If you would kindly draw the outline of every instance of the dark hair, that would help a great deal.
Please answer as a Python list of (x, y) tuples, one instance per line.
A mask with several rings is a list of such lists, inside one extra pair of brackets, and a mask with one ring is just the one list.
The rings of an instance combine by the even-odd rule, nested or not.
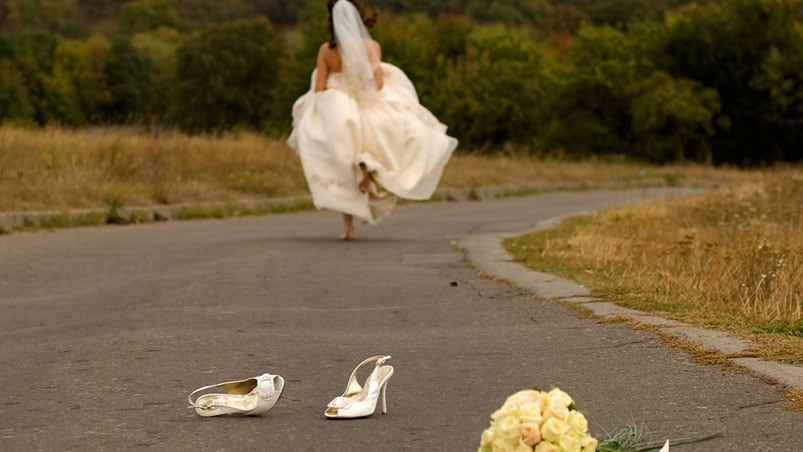
[[(364, 4), (362, 0), (347, 0), (354, 4), (361, 16), (366, 29), (371, 30), (373, 26), (376, 22), (378, 13)], [(334, 28), (332, 17), (332, 11), (335, 4), (339, 0), (327, 0), (327, 8), (329, 15), (329, 35), (330, 33), (329, 47), (332, 49), (336, 48)]]

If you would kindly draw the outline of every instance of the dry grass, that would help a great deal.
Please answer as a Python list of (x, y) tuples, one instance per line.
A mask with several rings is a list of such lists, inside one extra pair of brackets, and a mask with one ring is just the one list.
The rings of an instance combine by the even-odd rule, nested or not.
[[(143, 206), (157, 204), (258, 201), (267, 198), (308, 195), (307, 189), (298, 157), (283, 141), (252, 134), (220, 136), (187, 136), (179, 133), (151, 134), (127, 130), (111, 129), (80, 131), (52, 128), (29, 130), (0, 125), (0, 211), (63, 210), (78, 208), (106, 208), (110, 206)], [(441, 188), (468, 188), (494, 186), (512, 187), (511, 193), (543, 190), (592, 188), (614, 183), (618, 186), (675, 185), (681, 181), (698, 180), (725, 182), (744, 179), (745, 173), (696, 166), (654, 167), (617, 160), (590, 160), (574, 162), (525, 156), (488, 156), (469, 154), (461, 151), (454, 156), (447, 167), (441, 183)]]
[(517, 259), (535, 268), (574, 278), (623, 305), (689, 322), (731, 330), (758, 342), (760, 355), (803, 365), (803, 172), (799, 168), (763, 172), (756, 182), (694, 198), (653, 202), (602, 212), (590, 218), (575, 218), (558, 229), (515, 239), (506, 243)]
[(202, 136), (192, 137), (176, 133), (157, 135), (119, 131), (71, 131), (54, 128), (30, 130), (1, 127), (0, 132), (0, 211), (18, 211), (102, 207), (110, 204), (139, 205), (216, 201), (242, 201), (301, 194), (305, 182), (296, 156), (284, 143), (254, 135), (215, 137)]
[(785, 396), (788, 402), (785, 409), (792, 411), (803, 412), (803, 390), (790, 389), (786, 391)]
[(542, 158), (523, 156), (468, 154), (463, 153), (455, 156), (450, 162), (443, 176), (441, 186), (446, 187), (461, 187), (509, 186), (544, 190), (573, 188), (580, 189), (614, 185), (619, 187), (652, 185), (673, 186), (682, 182), (689, 183), (703, 182), (708, 185), (727, 184), (748, 179), (753, 176), (742, 171), (727, 169), (714, 169), (710, 167), (695, 165), (651, 166), (632, 162), (619, 158), (591, 158), (580, 161), (573, 161), (548, 157)]

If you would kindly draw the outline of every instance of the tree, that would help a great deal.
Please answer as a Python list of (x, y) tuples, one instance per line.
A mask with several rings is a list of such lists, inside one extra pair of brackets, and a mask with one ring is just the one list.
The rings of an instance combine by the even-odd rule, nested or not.
[[(785, 110), (784, 103), (798, 96), (800, 69), (795, 63), (800, 52), (800, 29), (793, 17), (794, 0), (730, 0), (720, 4), (713, 4), (673, 15), (667, 18), (668, 36), (664, 52), (669, 57), (665, 70), (674, 76), (695, 80), (717, 91), (722, 105), (722, 114), (729, 119), (730, 128), (719, 127), (712, 141), (713, 160), (717, 163), (754, 164), (799, 156), (799, 144), (789, 137), (800, 136), (799, 127), (781, 119), (794, 111)], [(792, 90), (775, 90), (769, 81), (788, 79)], [(779, 64), (779, 59), (790, 59), (788, 69)]]
[(171, 120), (189, 132), (225, 131), (236, 127), (260, 129), (273, 107), (271, 94), (277, 79), (277, 60), (281, 53), (278, 40), (274, 34), (270, 23), (263, 18), (250, 21), (240, 21), (216, 26), (194, 34), (177, 49), (177, 82), (173, 96), (170, 114)]
[(549, 113), (548, 124), (543, 135), (548, 148), (560, 149), (569, 155), (582, 156), (601, 153), (633, 154), (633, 143), (630, 110), (630, 95), (629, 88), (635, 81), (644, 76), (647, 69), (639, 65), (633, 55), (632, 43), (624, 32), (607, 26), (581, 28), (570, 47), (570, 63), (547, 73), (547, 81), (545, 108)]
[(112, 45), (106, 67), (106, 77), (109, 93), (111, 97), (107, 112), (107, 118), (114, 123), (123, 123), (130, 122), (141, 123), (149, 121), (157, 114), (156, 107), (157, 87), (154, 81), (155, 68), (153, 62), (147, 56), (137, 49), (127, 39), (119, 38)]
[(443, 14), (438, 17), (436, 23), (436, 30), (435, 43), (437, 56), (448, 59), (453, 59), (461, 56), (465, 54), (468, 43), (468, 38), (476, 26), (474, 22), (465, 16)]
[(35, 111), (29, 95), (24, 76), (19, 71), (10, 61), (0, 59), (0, 123), (11, 120), (17, 122), (26, 122), (32, 119)]
[(276, 135), (283, 135), (289, 133), (292, 119), (292, 108), (295, 102), (300, 96), (311, 88), (311, 80), (310, 75), (315, 68), (318, 51), (321, 44), (329, 40), (326, 23), (321, 19), (325, 17), (322, 3), (315, 1), (295, 11), (306, 20), (293, 29), (286, 30), (282, 33), (280, 44), (283, 50), (277, 60), (277, 80), (271, 93), (272, 107), (266, 123), (262, 129), (267, 132)]
[(285, 0), (251, 0), (252, 7), (255, 14), (266, 16), (276, 27), (287, 27), (296, 24), (298, 19), (297, 15), (298, 1), (293, 2), (289, 2)]
[(689, 158), (710, 163), (711, 159), (707, 138), (714, 134), (716, 115), (721, 107), (715, 90), (703, 88), (699, 83), (685, 79), (675, 79), (665, 72), (656, 71), (649, 77), (634, 85), (634, 96), (631, 107), (633, 129), (638, 139), (639, 155), (655, 163), (682, 162)]
[(422, 14), (399, 16), (382, 22), (378, 24), (373, 35), (382, 44), (383, 59), (402, 68), (416, 85), (420, 85), (425, 89), (431, 78), (437, 50), (436, 36), (437, 30), (431, 18)]
[(180, 20), (172, 0), (132, 0), (123, 6), (121, 12), (121, 20), (126, 29), (132, 32), (138, 32), (151, 30), (161, 27), (179, 28)]
[(509, 143), (533, 144), (543, 122), (542, 98), (544, 94), (541, 82), (542, 56), (534, 45), (531, 34), (524, 30), (497, 25), (476, 28), (467, 38), (467, 49), (464, 56), (451, 60), (440, 58), (429, 101), (433, 111), (441, 120), (450, 125), (450, 129), (464, 147), (487, 150)]
[[(41, 31), (25, 31), (21, 32), (0, 34), (0, 59), (8, 61), (7, 71), (10, 81), (14, 79), (16, 74), (22, 77), (27, 96), (33, 108), (33, 120), (42, 125), (55, 116), (53, 109), (54, 101), (48, 97), (46, 85), (53, 66), (53, 54), (59, 43), (57, 36)], [(13, 89), (16, 98), (21, 99), (22, 92), (20, 87)], [(10, 68), (16, 68), (16, 72)]]
[(143, 64), (147, 66), (149, 82), (153, 85), (153, 89), (156, 94), (152, 99), (153, 103), (152, 110), (156, 120), (163, 120), (168, 110), (171, 100), (170, 92), (176, 84), (177, 62), (177, 49), (180, 36), (176, 30), (167, 28), (160, 28), (146, 33), (139, 33), (131, 37), (131, 44), (136, 50), (138, 55), (144, 60)]
[(563, 6), (571, 6), (583, 12), (595, 25), (608, 25), (620, 28), (626, 28), (630, 24), (645, 19), (657, 19), (662, 17), (666, 12), (688, 3), (703, 3), (709, 0), (578, 0), (551, 0), (556, 7)]
[(573, 5), (559, 4), (553, 8), (548, 18), (545, 23), (545, 27), (550, 33), (557, 34), (566, 33), (570, 35), (576, 34), (580, 27), (590, 21), (588, 15)]
[(54, 51), (52, 75), (46, 79), (46, 89), (49, 99), (53, 101), (50, 120), (77, 126), (101, 122), (104, 117), (103, 113), (110, 99), (106, 84), (105, 67), (111, 45), (103, 36), (94, 36), (86, 41), (69, 40), (61, 41)]
[(540, 25), (550, 14), (552, 5), (547, 0), (469, 0), (466, 4), (466, 13), (473, 18), (479, 21), (486, 22), (499, 22), (512, 25)]
[(450, 14), (457, 13), (462, 13), (464, 9), (465, 0), (372, 0), (370, 3), (374, 6), (383, 10), (399, 14), (420, 13), (425, 13), (431, 17), (434, 17), (442, 13)]
[(78, 0), (6, 0), (4, 20), (1, 24), (5, 30), (20, 31), (34, 29), (41, 29), (73, 35), (78, 34), (80, 27), (78, 16)]
[(782, 160), (794, 162), (803, 160), (803, 123), (803, 28), (799, 23), (795, 28), (789, 42), (789, 47), (783, 50), (776, 48), (772, 50), (763, 63), (760, 73), (755, 77), (753, 86), (757, 89), (767, 93), (770, 101), (766, 111), (766, 118), (774, 143), (773, 148), (769, 150), (771, 160)]
[(174, 0), (176, 9), (179, 15), (187, 26), (193, 29), (202, 29), (216, 23), (223, 23), (235, 20), (251, 17), (253, 12), (247, 0), (228, 0), (224, 2), (219, 0)]

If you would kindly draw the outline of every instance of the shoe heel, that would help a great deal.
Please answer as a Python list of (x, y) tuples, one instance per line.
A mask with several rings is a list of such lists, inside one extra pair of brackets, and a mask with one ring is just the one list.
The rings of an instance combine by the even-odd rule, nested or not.
[(382, 406), (382, 414), (387, 414), (386, 394), (387, 382), (388, 381), (386, 381), (381, 390)]

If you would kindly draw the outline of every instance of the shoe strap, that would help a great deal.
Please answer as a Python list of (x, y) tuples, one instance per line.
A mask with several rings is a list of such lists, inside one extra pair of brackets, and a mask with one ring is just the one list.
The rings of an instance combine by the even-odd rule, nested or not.
[(377, 355), (363, 360), (352, 372), (344, 395), (347, 396), (359, 393), (363, 390), (356, 377), (359, 369), (364, 366), (375, 361), (376, 362), (374, 371), (370, 375), (369, 379), (375, 381), (378, 377), (378, 373), (376, 370), (392, 357), (389, 355)]

